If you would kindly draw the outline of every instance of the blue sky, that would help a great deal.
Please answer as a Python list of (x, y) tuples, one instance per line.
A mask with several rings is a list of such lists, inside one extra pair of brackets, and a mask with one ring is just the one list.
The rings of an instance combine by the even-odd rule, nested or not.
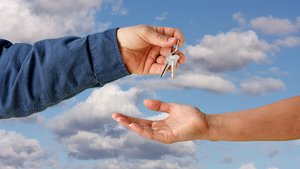
[(38, 40), (71, 35), (83, 36), (115, 27), (121, 27), (144, 24), (179, 28), (185, 36), (185, 43), (180, 49), (187, 57), (186, 63), (178, 67), (176, 80), (172, 80), (168, 72), (163, 79), (156, 75), (141, 76), (132, 75), (97, 89), (89, 89), (71, 99), (26, 118), (16, 119), (0, 120), (0, 168), (91, 168), (122, 169), (126, 168), (205, 169), (298, 169), (300, 165), (300, 140), (281, 142), (214, 142), (198, 140), (167, 145), (140, 137), (121, 126), (111, 118), (111, 113), (118, 112), (139, 117), (158, 119), (166, 117), (164, 113), (148, 111), (142, 104), (143, 99), (153, 98), (168, 102), (174, 102), (196, 106), (206, 114), (223, 113), (253, 108), (291, 97), (299, 95), (300, 73), (300, 2), (296, 0), (287, 0), (243, 1), (239, 0), (225, 1), (220, 0), (202, 1), (193, 0), (189, 1), (169, 0), (160, 1), (96, 0), (91, 1), (79, 0), (52, 1), (47, 0), (0, 0), (0, 21), (4, 26), (0, 26), (0, 37), (11, 41), (32, 43)]

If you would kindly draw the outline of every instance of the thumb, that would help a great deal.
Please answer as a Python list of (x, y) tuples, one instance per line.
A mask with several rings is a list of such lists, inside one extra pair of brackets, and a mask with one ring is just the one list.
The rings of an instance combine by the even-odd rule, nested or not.
[(148, 43), (158, 46), (163, 47), (170, 47), (174, 46), (177, 42), (177, 39), (174, 37), (169, 37), (161, 34), (153, 30), (151, 31), (147, 34), (146, 35), (147, 37), (146, 38), (148, 41)]
[(149, 99), (145, 99), (147, 100), (143, 100), (145, 101), (143, 102), (145, 106), (146, 107), (151, 110), (155, 111), (159, 111), (169, 113), (168, 111), (169, 111), (172, 104), (171, 103), (167, 103), (157, 100)]

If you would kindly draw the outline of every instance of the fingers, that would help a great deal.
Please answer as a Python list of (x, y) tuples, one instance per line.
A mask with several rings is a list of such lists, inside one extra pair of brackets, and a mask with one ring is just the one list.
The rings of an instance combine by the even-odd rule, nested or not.
[[(177, 39), (179, 39), (179, 47), (181, 47), (184, 43), (185, 40), (184, 37), (183, 33), (178, 29), (167, 27), (161, 27), (151, 26), (152, 29), (156, 32), (161, 35), (164, 35), (170, 38), (167, 39), (169, 44), (171, 44), (171, 46), (175, 45), (177, 43)], [(168, 47), (170, 47), (169, 45)]]
[(118, 113), (114, 113), (112, 116), (114, 119), (126, 127), (130, 129), (140, 135), (141, 135), (142, 131), (143, 133), (143, 128), (137, 124), (135, 123), (139, 123), (139, 119), (132, 117), (128, 116)]
[[(145, 65), (145, 70), (149, 70), (149, 71), (145, 73), (149, 74), (161, 74), (165, 66), (166, 62), (166, 57), (158, 54), (160, 53), (161, 55), (164, 51), (166, 53), (167, 50), (163, 50), (167, 48), (165, 48), (159, 49), (161, 48), (157, 46), (154, 46), (150, 51), (148, 55), (149, 55), (151, 59), (147, 60), (146, 61), (144, 65)], [(185, 56), (182, 52), (178, 51), (177, 50), (177, 54), (181, 57), (180, 58), (178, 61), (179, 64), (183, 64), (185, 61)], [(170, 53), (169, 51), (168, 55)], [(160, 51), (158, 50), (160, 49)], [(171, 71), (171, 68), (170, 69)]]
[(178, 51), (176, 52), (180, 57), (180, 59), (178, 61), (179, 64), (183, 64), (185, 62), (186, 58), (184, 54), (182, 52)]
[(152, 121), (144, 119), (141, 119), (129, 116), (124, 115), (120, 113), (115, 113), (111, 116), (120, 123), (129, 128), (133, 126), (128, 126), (131, 124), (140, 125), (147, 126), (151, 126), (149, 125), (153, 122)]
[(113, 118), (125, 126), (127, 126), (132, 123), (139, 123), (139, 119), (137, 118), (136, 118), (129, 116), (124, 115), (120, 113), (114, 113), (112, 116)]
[(145, 101), (143, 102), (146, 107), (151, 110), (155, 111), (159, 111), (163, 112), (170, 113), (170, 108), (172, 107), (172, 103), (167, 103), (156, 100), (148, 99), (147, 100), (143, 100)]
[[(164, 56), (171, 53), (171, 52), (170, 48), (161, 48), (160, 50), (160, 54), (163, 55), (165, 55), (160, 59), (164, 59), (162, 60), (165, 61), (165, 57)], [(186, 58), (184, 54), (178, 50), (176, 53), (180, 56), (180, 59), (178, 61), (179, 64), (183, 64), (185, 62)], [(159, 60), (156, 59), (157, 63), (162, 63), (157, 61)]]
[(145, 137), (149, 139), (154, 140), (155, 139), (153, 133), (153, 131), (150, 126), (151, 126), (152, 121), (147, 120), (143, 119), (140, 119), (128, 116), (119, 113), (115, 113), (111, 116), (120, 123), (134, 132), (139, 135), (143, 137)]
[(165, 27), (146, 26), (147, 28), (151, 28), (149, 29), (144, 29), (144, 31), (142, 35), (144, 36), (143, 39), (149, 43), (155, 45), (162, 47), (169, 47), (173, 46), (177, 43), (177, 39), (179, 39), (179, 47), (183, 45), (184, 41), (184, 37), (181, 31), (177, 29), (173, 28)]
[(164, 65), (166, 61), (166, 60), (165, 56), (159, 55), (156, 59), (156, 63), (161, 64), (163, 64)]

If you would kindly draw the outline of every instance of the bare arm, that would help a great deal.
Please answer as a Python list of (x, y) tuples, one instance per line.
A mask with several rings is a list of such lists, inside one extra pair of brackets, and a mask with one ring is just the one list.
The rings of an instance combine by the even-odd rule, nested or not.
[(167, 103), (155, 100), (148, 100), (144, 101), (145, 106), (150, 109), (156, 111), (162, 111), (170, 114), (167, 119), (158, 121), (145, 120), (132, 117), (117, 113), (113, 114), (113, 118), (141, 136), (165, 143), (172, 143), (182, 141), (194, 140), (198, 139), (215, 141), (219, 140), (228, 141), (278, 141), (300, 139), (300, 96), (296, 96), (288, 99), (277, 102), (264, 106), (258, 108), (241, 111), (219, 114), (207, 115), (203, 113), (198, 109), (196, 107), (174, 103)]
[(210, 127), (209, 132), (209, 137), (213, 140), (241, 141), (279, 141), (299, 139), (300, 137), (300, 96), (296, 96), (288, 99), (273, 103), (268, 105), (253, 109), (228, 113), (212, 115), (207, 115), (208, 122)]

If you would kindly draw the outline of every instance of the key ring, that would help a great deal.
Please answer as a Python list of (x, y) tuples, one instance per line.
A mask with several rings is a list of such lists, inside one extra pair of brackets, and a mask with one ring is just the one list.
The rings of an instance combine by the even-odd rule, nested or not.
[(179, 44), (179, 39), (177, 39), (177, 44), (176, 45), (175, 52), (177, 52)]
[[(172, 55), (176, 53), (178, 50), (179, 43), (179, 39), (177, 39), (177, 44), (175, 45), (176, 47), (175, 46), (175, 51), (172, 52)], [(172, 46), (172, 48), (173, 48), (173, 47)]]

